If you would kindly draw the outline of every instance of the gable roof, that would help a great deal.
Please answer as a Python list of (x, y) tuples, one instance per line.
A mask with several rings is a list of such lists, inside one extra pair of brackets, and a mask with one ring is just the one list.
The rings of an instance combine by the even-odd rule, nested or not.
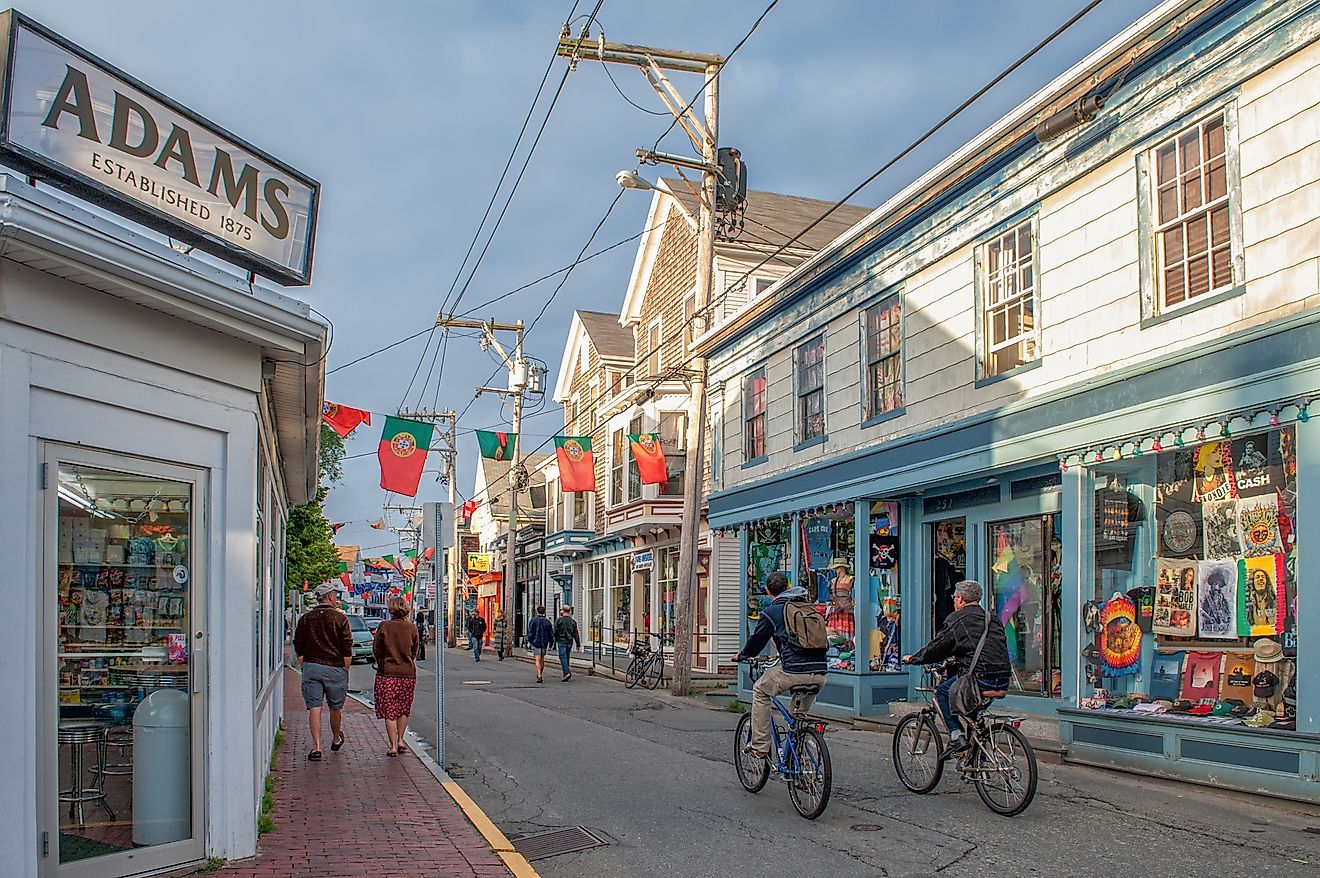
[[(748, 254), (774, 252), (819, 218), (832, 206), (832, 202), (750, 189), (747, 193), (744, 230), (734, 241), (715, 240), (716, 259), (721, 256), (746, 259)], [(617, 322), (626, 326), (638, 319), (661, 240), (666, 232), (670, 204), (674, 204), (695, 233), (699, 202), (684, 180), (662, 177), (655, 186), (643, 238), (639, 244), (628, 286)], [(872, 212), (870, 208), (842, 205), (787, 248), (777, 263), (785, 268), (825, 247)]]
[[(832, 206), (833, 202), (757, 190), (748, 190), (745, 215), (746, 227), (736, 243), (744, 247), (775, 249), (785, 244)], [(850, 229), (858, 222), (872, 212), (871, 208), (844, 204), (792, 244), (790, 250), (819, 250)], [(662, 178), (670, 193), (689, 214), (696, 215), (699, 203), (686, 184), (678, 179)], [(725, 243), (717, 240), (716, 249)]]
[(634, 355), (634, 342), (632, 332), (620, 325), (616, 314), (583, 310), (575, 310), (566, 341), (555, 385), (553, 398), (557, 403), (567, 402), (580, 355), (580, 346), (589, 341), (602, 359), (619, 361), (631, 365)]

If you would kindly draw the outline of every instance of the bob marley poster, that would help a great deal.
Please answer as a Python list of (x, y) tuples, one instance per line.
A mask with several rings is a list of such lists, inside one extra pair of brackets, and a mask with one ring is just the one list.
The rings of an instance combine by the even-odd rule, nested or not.
[(1195, 561), (1183, 561), (1171, 559), (1157, 559), (1157, 571), (1155, 605), (1152, 628), (1155, 633), (1172, 636), (1189, 637), (1195, 635), (1196, 627), (1197, 566)]
[(1258, 637), (1275, 635), (1283, 631), (1286, 606), (1286, 598), (1284, 578), (1284, 555), (1263, 556), (1239, 560), (1239, 585), (1238, 632), (1240, 636)]

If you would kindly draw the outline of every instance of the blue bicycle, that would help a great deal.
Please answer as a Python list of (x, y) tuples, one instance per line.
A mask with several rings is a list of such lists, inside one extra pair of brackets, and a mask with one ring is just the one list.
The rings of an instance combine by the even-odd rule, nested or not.
[[(778, 697), (772, 698), (772, 746), (770, 759), (758, 758), (745, 751), (751, 740), (751, 714), (743, 714), (735, 730), (734, 761), (740, 783), (749, 792), (758, 793), (766, 784), (772, 770), (787, 782), (791, 802), (800, 815), (808, 819), (816, 819), (825, 810), (831, 793), (832, 777), (830, 756), (823, 734), (826, 724), (807, 719), (805, 712), (805, 699), (818, 693), (820, 684), (806, 684), (792, 687), (788, 694), (792, 695), (793, 707), (791, 712)], [(779, 663), (778, 656), (747, 659), (753, 681), (767, 668)]]

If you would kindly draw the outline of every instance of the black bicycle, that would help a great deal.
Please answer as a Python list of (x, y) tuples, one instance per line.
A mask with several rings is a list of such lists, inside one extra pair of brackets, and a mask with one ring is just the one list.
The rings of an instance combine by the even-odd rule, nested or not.
[(641, 683), (651, 689), (656, 689), (662, 680), (664, 667), (663, 650), (651, 649), (648, 637), (635, 640), (630, 650), (633, 656), (625, 675), (625, 688), (632, 688)]
[[(1034, 799), (1039, 778), (1033, 748), (1019, 729), (1020, 718), (989, 714), (986, 710), (994, 700), (1007, 694), (1003, 689), (982, 691), (982, 703), (967, 721), (968, 747), (959, 753), (947, 753), (941, 729), (943, 723), (936, 706), (928, 701), (921, 709), (904, 717), (895, 729), (892, 748), (894, 765), (900, 781), (911, 793), (926, 794), (933, 790), (941, 779), (946, 761), (956, 758), (956, 767), (963, 782), (973, 784), (983, 802), (996, 814), (1014, 816), (1023, 812)], [(926, 683), (918, 690), (930, 694), (949, 674), (947, 666), (924, 668)]]
[[(784, 779), (788, 786), (790, 799), (800, 815), (808, 819), (817, 819), (826, 808), (832, 790), (832, 772), (830, 754), (823, 735), (827, 724), (807, 719), (803, 699), (816, 695), (820, 688), (819, 682), (794, 686), (787, 691), (792, 697), (792, 710), (787, 709), (778, 696), (772, 698), (771, 748), (769, 758), (757, 757), (748, 752), (752, 734), (750, 714), (744, 714), (735, 728), (734, 763), (740, 783), (749, 792), (758, 793), (766, 784), (772, 771)], [(767, 668), (778, 664), (779, 656), (748, 658), (749, 670), (754, 681)]]

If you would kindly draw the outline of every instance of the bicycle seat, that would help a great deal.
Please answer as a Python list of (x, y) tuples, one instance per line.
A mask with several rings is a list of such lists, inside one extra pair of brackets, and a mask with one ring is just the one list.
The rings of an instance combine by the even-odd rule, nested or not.
[(793, 686), (787, 691), (794, 695), (813, 695), (819, 693), (821, 686), (817, 683), (801, 684)]
[(994, 689), (992, 690), (982, 690), (981, 693), (982, 697), (986, 699), (996, 699), (1005, 697), (1008, 694), (1006, 689)]

